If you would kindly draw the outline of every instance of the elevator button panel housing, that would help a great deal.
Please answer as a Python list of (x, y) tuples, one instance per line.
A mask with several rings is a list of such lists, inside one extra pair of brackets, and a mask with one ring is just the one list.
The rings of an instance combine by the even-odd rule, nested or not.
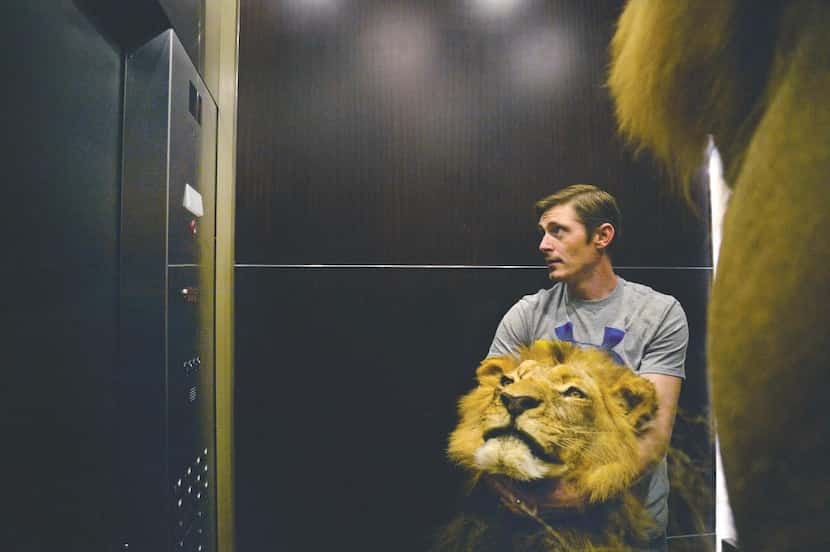
[(217, 108), (214, 101), (173, 30), (168, 30), (128, 54), (125, 65), (121, 248), (121, 331), (119, 385), (119, 407), (123, 414), (122, 435), (123, 465), (132, 467), (123, 479), (126, 485), (120, 533), (122, 548), (138, 552), (180, 551), (216, 552), (214, 333), (214, 290), (215, 180)]

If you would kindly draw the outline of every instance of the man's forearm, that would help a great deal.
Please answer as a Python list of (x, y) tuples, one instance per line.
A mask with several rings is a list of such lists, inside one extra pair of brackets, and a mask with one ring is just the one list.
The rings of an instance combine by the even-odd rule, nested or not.
[(645, 374), (642, 376), (654, 384), (657, 392), (658, 408), (656, 417), (645, 428), (639, 439), (638, 455), (640, 463), (640, 477), (654, 468), (665, 456), (670, 443), (677, 407), (682, 380), (673, 376), (658, 374)]
[(638, 456), (640, 467), (638, 479), (655, 468), (667, 453), (668, 447), (670, 440), (671, 431), (669, 430), (668, 435), (656, 428), (648, 427), (644, 433), (640, 435), (638, 443)]

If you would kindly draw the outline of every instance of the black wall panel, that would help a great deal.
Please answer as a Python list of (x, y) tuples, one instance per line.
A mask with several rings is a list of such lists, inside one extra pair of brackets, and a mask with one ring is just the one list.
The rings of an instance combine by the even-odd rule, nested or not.
[[(714, 533), (705, 535), (694, 535), (672, 538), (668, 539), (668, 548), (667, 552), (695, 552), (712, 551), (716, 549), (716, 542)], [(727, 550), (725, 547), (723, 550)]]
[[(241, 263), (411, 264), (536, 265), (536, 253), (525, 245), (535, 229), (531, 206), (536, 199), (572, 183), (595, 183), (616, 193), (626, 217), (618, 263), (633, 266), (709, 266), (710, 255), (705, 224), (660, 190), (662, 178), (647, 159), (636, 161), (614, 133), (611, 101), (604, 86), (608, 44), (620, 2), (515, 2), (514, 14), (482, 13), (495, 2), (382, 2), (332, 3), (327, 11), (297, 2), (253, 0), (242, 3), (240, 40), (237, 259)], [(699, 199), (701, 213), (706, 213), (705, 200)]]
[(17, 552), (105, 550), (111, 543), (113, 495), (118, 489), (112, 445), (117, 432), (113, 369), (117, 358), (118, 243), (121, 98), (121, 54), (71, 1), (12, 2), (0, 20), (3, 49), (4, 98), (2, 104), (3, 199), (0, 203), (0, 230), (4, 239), (0, 314), (3, 382), (0, 386), (0, 434), (3, 440), (0, 475), (3, 499), (0, 503), (0, 548)]
[[(463, 478), (445, 459), (446, 439), (454, 423), (456, 399), (473, 386), (474, 369), (485, 353), (493, 328), (522, 285), (512, 280), (523, 280), (528, 289), (539, 286), (526, 280), (545, 279), (536, 271), (476, 270), (256, 269), (237, 271), (237, 431), (237, 518), (239, 551), (258, 550), (267, 545), (279, 549), (325, 550), (344, 547), (366, 550), (424, 550), (428, 533), (450, 514)], [(314, 530), (322, 521), (327, 530)]]
[[(522, 295), (548, 285), (544, 269), (374, 269), (370, 268), (318, 269), (245, 269), (236, 271), (237, 352), (236, 385), (237, 447), (236, 451), (238, 544), (240, 552), (264, 548), (322, 550), (346, 547), (364, 550), (425, 550), (431, 532), (452, 516), (465, 477), (445, 459), (446, 438), (456, 422), (456, 399), (474, 386), (474, 369), (487, 352), (495, 328), (505, 311)], [(636, 279), (678, 297), (686, 310), (692, 334), (683, 404), (696, 413), (706, 398), (702, 335), (705, 305), (698, 296), (708, 288), (709, 271), (684, 271), (667, 280), (663, 271), (621, 271), (624, 278)]]

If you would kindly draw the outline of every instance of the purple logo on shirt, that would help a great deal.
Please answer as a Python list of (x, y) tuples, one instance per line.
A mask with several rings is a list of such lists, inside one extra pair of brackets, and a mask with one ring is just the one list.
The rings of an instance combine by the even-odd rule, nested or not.
[(603, 340), (600, 345), (576, 341), (573, 336), (573, 325), (570, 321), (560, 326), (555, 328), (556, 337), (560, 340), (570, 342), (581, 347), (587, 347), (601, 349), (607, 351), (617, 363), (624, 365), (625, 364), (621, 356), (612, 349), (622, 341), (625, 335), (625, 331), (611, 327), (605, 327)]

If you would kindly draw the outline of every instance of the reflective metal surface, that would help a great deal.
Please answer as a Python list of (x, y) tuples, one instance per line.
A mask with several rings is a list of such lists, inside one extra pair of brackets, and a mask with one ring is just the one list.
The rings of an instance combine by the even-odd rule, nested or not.
[[(215, 104), (174, 32), (166, 31), (127, 56), (125, 93), (121, 273), (121, 380), (124, 391), (122, 404), (130, 445), (123, 465), (140, 465), (144, 469), (126, 482), (128, 503), (123, 539), (134, 550), (215, 550), (215, 446), (213, 322), (216, 127), (217, 113)], [(193, 208), (194, 196), (200, 206)]]

